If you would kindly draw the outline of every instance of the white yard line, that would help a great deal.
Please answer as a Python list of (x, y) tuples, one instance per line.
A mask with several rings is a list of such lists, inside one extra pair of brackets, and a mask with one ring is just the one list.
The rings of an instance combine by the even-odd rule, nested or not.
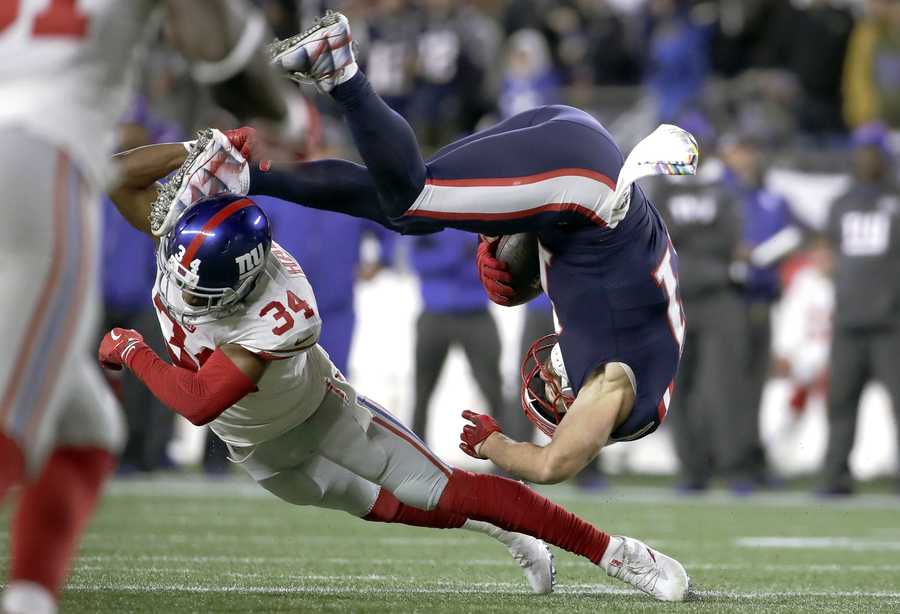
[[(762, 493), (749, 497), (738, 498), (723, 490), (716, 490), (697, 496), (683, 496), (666, 487), (615, 486), (608, 492), (596, 494), (584, 494), (572, 488), (537, 489), (555, 501), (587, 503), (600, 505), (607, 504), (664, 503), (670, 505), (706, 506), (775, 507), (799, 507), (867, 509), (897, 509), (900, 499), (894, 494), (862, 494), (842, 499), (823, 499), (804, 492), (788, 492)], [(249, 477), (237, 476), (221, 480), (209, 480), (199, 476), (183, 476), (146, 479), (124, 479), (114, 480), (107, 489), (107, 495), (114, 498), (126, 497), (181, 498), (263, 498), (275, 500), (272, 495), (252, 482)]]
[[(337, 581), (348, 580), (355, 582), (378, 578), (391, 581), (396, 578), (377, 576), (296, 576), (297, 580), (334, 581), (336, 586), (245, 586), (229, 585), (225, 586), (170, 583), (123, 584), (79, 582), (70, 584), (66, 590), (75, 591), (119, 591), (145, 593), (172, 592), (257, 594), (261, 593), (339, 595), (356, 595), (379, 594), (386, 595), (433, 594), (493, 594), (499, 590), (518, 593), (528, 593), (522, 583), (471, 583), (466, 585), (448, 584), (438, 584), (430, 586), (376, 587), (363, 588), (352, 585), (340, 585)], [(701, 590), (694, 593), (700, 598), (722, 598), (740, 600), (794, 597), (860, 598), (900, 599), (900, 592), (886, 591), (723, 591)], [(576, 584), (557, 587), (556, 592), (563, 594), (593, 594), (640, 595), (635, 590), (592, 584)]]
[(753, 537), (740, 537), (735, 539), (735, 545), (742, 548), (765, 549), (808, 549), (812, 550), (836, 548), (853, 551), (900, 551), (900, 541), (844, 536), (816, 536), (800, 537), (778, 536), (757, 536)]
[[(448, 566), (509, 567), (515, 565), (511, 558), (501, 556), (495, 559), (468, 559), (456, 561), (422, 558), (389, 558), (369, 559), (364, 563), (359, 559), (337, 558), (257, 557), (247, 557), (223, 555), (213, 556), (170, 555), (110, 555), (82, 555), (76, 564), (76, 571), (91, 571), (108, 569), (108, 565), (100, 565), (96, 563), (113, 563), (126, 561), (132, 564), (129, 569), (139, 572), (180, 573), (195, 572), (196, 568), (159, 567), (154, 563), (176, 563), (197, 564), (220, 563), (232, 565), (294, 565), (300, 568), (325, 564), (339, 566), (359, 566), (369, 564), (376, 566)], [(687, 562), (683, 563), (689, 571), (738, 571), (751, 570), (773, 572), (861, 573), (882, 572), (900, 572), (900, 564), (857, 564), (835, 563), (797, 564), (767, 564), (716, 562)], [(566, 561), (559, 566), (589, 568), (595, 567), (591, 562), (576, 559)], [(151, 563), (150, 567), (142, 567), (139, 563)]]

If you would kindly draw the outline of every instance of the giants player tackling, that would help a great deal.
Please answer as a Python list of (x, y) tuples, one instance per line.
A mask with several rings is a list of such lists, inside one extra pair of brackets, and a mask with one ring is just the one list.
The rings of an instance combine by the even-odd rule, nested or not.
[[(688, 577), (680, 563), (631, 538), (610, 536), (515, 481), (453, 469), (434, 455), (425, 444), (380, 406), (357, 392), (339, 373), (317, 341), (321, 324), (313, 292), (297, 262), (272, 241), (266, 214), (249, 198), (226, 194), (191, 202), (200, 186), (215, 183), (212, 171), (228, 167), (246, 170), (246, 163), (222, 133), (210, 131), (187, 151), (180, 143), (145, 147), (118, 156), (127, 172), (123, 184), (110, 194), (122, 214), (138, 228), (150, 233), (150, 213), (164, 216), (167, 202), (175, 205), (169, 228), (158, 244), (158, 274), (152, 297), (175, 364), (162, 361), (134, 330), (114, 329), (104, 337), (98, 354), (106, 368), (128, 367), (163, 403), (196, 424), (207, 424), (228, 446), (232, 457), (263, 487), (287, 502), (342, 510), (366, 520), (438, 528), (462, 528), (487, 533), (504, 543), (524, 569), (534, 592), (543, 593), (553, 590), (553, 561), (540, 539), (585, 557), (616, 577), (661, 600), (682, 601), (688, 592)], [(184, 165), (160, 195), (153, 181)]]
[[(365, 166), (341, 159), (274, 166), (267, 160), (249, 170), (221, 167), (216, 176), (235, 192), (270, 195), (309, 206), (371, 219), (400, 232), (418, 235), (452, 227), (493, 236), (529, 232), (539, 239), (542, 287), (552, 301), (560, 332), (537, 341), (528, 353), (523, 371), (522, 403), (528, 417), (554, 439), (543, 447), (506, 438), (493, 418), (470, 411), (462, 415), (473, 423), (463, 428), (461, 449), (478, 458), (488, 458), (508, 472), (537, 483), (557, 483), (576, 475), (609, 443), (638, 439), (655, 431), (666, 416), (685, 333), (678, 287), (677, 257), (661, 217), (634, 180), (652, 174), (695, 174), (699, 153), (694, 138), (679, 127), (664, 125), (638, 144), (626, 160), (606, 129), (585, 111), (565, 106), (540, 107), (518, 114), (491, 128), (452, 142), (424, 162), (410, 126), (378, 97), (354, 60), (348, 21), (339, 13), (330, 13), (308, 31), (272, 46), (273, 62), (296, 80), (309, 80), (331, 95), (343, 113)], [(486, 238), (479, 247), (478, 268), (491, 299), (503, 305), (513, 293), (504, 264), (495, 257), (496, 243)], [(230, 138), (248, 157), (258, 157), (252, 132), (243, 128)]]

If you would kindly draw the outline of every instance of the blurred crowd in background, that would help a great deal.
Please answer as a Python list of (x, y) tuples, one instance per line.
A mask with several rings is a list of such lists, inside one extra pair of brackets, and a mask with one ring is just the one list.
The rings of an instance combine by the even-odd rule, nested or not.
[[(378, 92), (413, 125), (425, 151), (539, 104), (571, 104), (590, 111), (608, 127), (625, 152), (659, 123), (677, 123), (699, 138), (703, 163), (697, 179), (655, 181), (644, 186), (666, 219), (680, 259), (681, 290), (688, 322), (686, 347), (669, 420), (685, 492), (704, 491), (717, 478), (739, 494), (770, 486), (774, 478), (759, 438), (759, 408), (765, 383), (773, 374), (792, 382), (788, 414), (802, 414), (812, 396), (827, 399), (829, 435), (818, 487), (823, 494), (849, 494), (854, 489), (849, 463), (860, 397), (869, 380), (880, 380), (900, 414), (900, 197), (896, 157), (900, 119), (900, 0), (258, 0), (278, 37), (293, 35), (329, 7), (349, 16), (364, 71)], [(513, 438), (530, 439), (533, 431), (501, 384), (500, 335), (474, 268), (475, 236), (453, 231), (411, 239), (397, 237), (365, 222), (268, 200), (276, 239), (297, 257), (313, 283), (325, 324), (321, 344), (346, 372), (355, 322), (353, 288), (387, 267), (400, 267), (419, 278), (422, 299), (409, 386), (414, 388), (413, 429), (425, 435), (429, 402), (450, 346), (463, 347), (486, 403)], [(200, 127), (232, 128), (235, 124), (190, 77), (184, 61), (167, 46), (165, 32), (150, 51), (139, 92), (121, 127), (121, 149), (156, 142), (187, 140)], [(107, 324), (138, 328), (163, 352), (149, 295), (156, 269), (151, 241), (130, 229), (108, 204), (105, 285)], [(130, 439), (121, 464), (123, 473), (172, 467), (166, 452), (174, 420), (133, 377), (114, 380), (129, 418)], [(307, 157), (356, 156), (329, 98), (308, 91), (307, 102), (310, 131), (295, 153)], [(527, 307), (522, 346), (553, 329), (551, 306), (543, 296)], [(203, 463), (212, 474), (226, 470), (227, 462), (211, 436)], [(578, 479), (586, 487), (601, 487), (603, 478), (595, 467)], [(365, 237), (374, 237), (380, 249), (364, 254)]]

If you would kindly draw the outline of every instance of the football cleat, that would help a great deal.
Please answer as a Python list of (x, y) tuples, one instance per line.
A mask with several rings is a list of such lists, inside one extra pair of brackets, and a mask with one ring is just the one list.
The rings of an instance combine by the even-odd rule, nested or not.
[(623, 581), (661, 601), (684, 601), (689, 594), (690, 580), (683, 566), (676, 560), (650, 548), (639, 540), (623, 536), (612, 536), (606, 552), (600, 562), (600, 566), (605, 569), (609, 576)]
[(333, 87), (350, 79), (358, 70), (352, 47), (352, 36), (347, 18), (341, 13), (329, 11), (307, 30), (289, 38), (271, 43), (267, 48), (273, 64), (287, 72), (291, 79), (298, 82), (313, 82), (322, 92), (329, 92)]
[(158, 237), (164, 236), (175, 224), (182, 214), (199, 200), (224, 193), (242, 196), (247, 194), (249, 189), (249, 165), (240, 152), (222, 132), (214, 129), (206, 129), (198, 132), (198, 137), (191, 145), (186, 159), (168, 182), (162, 186), (150, 208), (149, 216), (152, 233)]
[(536, 538), (521, 534), (512, 534), (512, 539), (507, 543), (507, 547), (517, 564), (521, 567), (532, 590), (536, 594), (547, 594), (553, 591), (556, 580), (556, 569), (553, 554), (544, 542)]

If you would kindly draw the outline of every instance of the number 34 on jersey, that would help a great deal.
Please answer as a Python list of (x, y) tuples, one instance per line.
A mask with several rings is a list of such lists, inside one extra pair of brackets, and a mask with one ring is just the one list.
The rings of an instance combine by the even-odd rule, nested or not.
[(215, 321), (189, 325), (180, 323), (167, 312), (158, 296), (159, 284), (155, 289), (154, 301), (163, 333), (166, 337), (172, 359), (177, 365), (194, 370), (199, 369), (217, 347), (228, 344), (237, 344), (267, 360), (278, 360), (294, 357), (317, 343), (321, 327), (313, 291), (302, 270), (293, 258), (275, 243), (266, 261), (266, 272), (260, 276), (260, 282), (244, 302), (245, 307), (235, 314)]

